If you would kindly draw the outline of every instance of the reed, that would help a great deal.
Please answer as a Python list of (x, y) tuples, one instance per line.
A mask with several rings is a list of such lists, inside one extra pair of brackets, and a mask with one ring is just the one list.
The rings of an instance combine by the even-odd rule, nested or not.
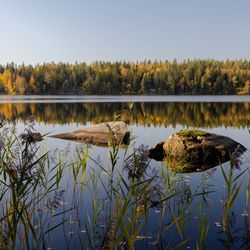
[[(174, 173), (169, 166), (163, 163), (157, 164), (147, 157), (148, 147), (142, 145), (136, 147), (136, 140), (132, 137), (130, 145), (125, 148), (115, 142), (111, 129), (107, 162), (96, 159), (91, 155), (92, 149), (89, 145), (74, 147), (74, 154), (58, 152), (45, 152), (37, 141), (28, 141), (22, 137), (16, 136), (14, 130), (1, 127), (0, 144), (0, 200), (1, 204), (0, 225), (0, 249), (41, 249), (55, 248), (59, 242), (52, 241), (59, 232), (66, 248), (97, 249), (137, 249), (152, 248), (179, 249), (188, 248), (205, 249), (212, 245), (206, 240), (213, 234), (211, 216), (212, 207), (216, 203), (211, 201), (213, 195), (220, 191), (219, 187), (211, 184), (213, 172), (195, 173), (200, 178), (197, 184), (192, 183), (191, 173)], [(248, 169), (238, 172), (231, 166), (227, 171), (221, 165), (221, 175), (225, 183), (226, 192), (223, 213), (221, 217), (223, 231), (231, 240), (235, 238), (231, 232), (232, 210), (240, 192), (244, 189), (244, 218), (245, 222), (243, 246), (249, 246), (249, 234), (248, 215), (250, 182), (249, 175), (246, 182), (244, 176)], [(190, 226), (197, 229), (195, 235), (190, 234)]]

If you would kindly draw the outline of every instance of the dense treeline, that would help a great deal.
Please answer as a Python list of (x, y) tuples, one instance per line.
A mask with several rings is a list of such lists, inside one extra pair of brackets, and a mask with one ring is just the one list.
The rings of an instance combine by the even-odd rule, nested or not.
[(48, 124), (62, 124), (79, 123), (77, 124), (98, 123), (113, 120), (114, 116), (120, 114), (122, 120), (129, 122), (132, 124), (138, 124), (144, 126), (172, 126), (183, 125), (189, 127), (198, 127), (209, 128), (225, 126), (226, 127), (241, 127), (245, 128), (250, 126), (250, 103), (152, 103), (147, 102), (143, 103), (134, 103), (131, 112), (128, 113), (130, 103), (10, 103), (0, 104), (0, 119), (11, 122), (26, 121), (32, 116), (38, 123), (42, 122)]
[(72, 64), (54, 63), (31, 66), (10, 64), (3, 66), (0, 65), (0, 93), (5, 94), (250, 94), (250, 61), (246, 60), (225, 61), (207, 60), (188, 60), (179, 63), (176, 60), (172, 61), (154, 61), (156, 62), (147, 61), (135, 63), (123, 62), (96, 62), (91, 64), (81, 63)]

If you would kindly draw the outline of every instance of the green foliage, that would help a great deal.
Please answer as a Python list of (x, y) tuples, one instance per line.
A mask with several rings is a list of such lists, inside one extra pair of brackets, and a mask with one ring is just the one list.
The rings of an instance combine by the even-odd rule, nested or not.
[(28, 65), (29, 66), (22, 65), (18, 66), (12, 63), (5, 66), (0, 66), (0, 89), (1, 93), (12, 94), (113, 94), (206, 94), (250, 94), (250, 61), (244, 60), (225, 61), (209, 60), (189, 60), (181, 62), (171, 61), (144, 61), (135, 63), (121, 62), (97, 62), (90, 64), (82, 63), (78, 64), (50, 63), (38, 64), (34, 66)]
[[(38, 249), (41, 236), (35, 229), (34, 221), (38, 216), (38, 209), (55, 189), (59, 184), (60, 181), (56, 173), (54, 174), (56, 168), (60, 167), (58, 163), (51, 169), (49, 165), (49, 157), (48, 152), (41, 154), (39, 147), (35, 144), (42, 139), (34, 136), (33, 141), (24, 134), (16, 137), (14, 130), (7, 128), (4, 126), (0, 126), (0, 141), (1, 145), (0, 152), (0, 202), (1, 206), (0, 229), (0, 249)], [(26, 132), (31, 133), (31, 128), (27, 128)], [(29, 238), (34, 239), (29, 241)], [(52, 227), (56, 228), (57, 226)]]

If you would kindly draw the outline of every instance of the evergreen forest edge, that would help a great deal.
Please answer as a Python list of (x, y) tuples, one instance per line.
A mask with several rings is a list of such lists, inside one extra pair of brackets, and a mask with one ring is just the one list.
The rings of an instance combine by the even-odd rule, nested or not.
[(118, 62), (108, 62), (100, 61), (89, 64), (85, 63), (77, 63), (73, 64), (65, 63), (48, 63), (33, 65), (17, 65), (13, 63), (4, 65), (0, 65), (0, 94), (7, 94), (11, 95), (20, 94), (57, 94), (106, 95), (134, 95), (153, 94), (174, 95), (178, 94), (217, 95), (246, 95), (250, 94), (250, 60), (228, 60), (224, 61), (212, 60), (196, 60), (185, 60), (181, 62), (174, 61), (143, 61), (134, 63), (122, 61)]

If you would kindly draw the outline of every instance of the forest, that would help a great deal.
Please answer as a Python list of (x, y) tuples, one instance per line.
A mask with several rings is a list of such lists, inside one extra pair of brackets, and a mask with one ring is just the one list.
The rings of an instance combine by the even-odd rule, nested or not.
[(0, 65), (0, 93), (9, 95), (38, 94), (55, 94), (108, 95), (112, 94), (119, 95), (161, 94), (165, 95), (188, 94), (225, 95), (231, 94), (244, 95), (250, 94), (250, 60), (228, 60), (224, 61), (212, 60), (187, 60), (180, 62), (176, 60), (170, 61), (145, 61), (139, 62), (106, 62), (100, 61), (89, 64), (85, 63), (77, 63), (73, 64), (65, 63), (48, 63), (33, 65), (17, 65), (13, 63), (4, 65)]

